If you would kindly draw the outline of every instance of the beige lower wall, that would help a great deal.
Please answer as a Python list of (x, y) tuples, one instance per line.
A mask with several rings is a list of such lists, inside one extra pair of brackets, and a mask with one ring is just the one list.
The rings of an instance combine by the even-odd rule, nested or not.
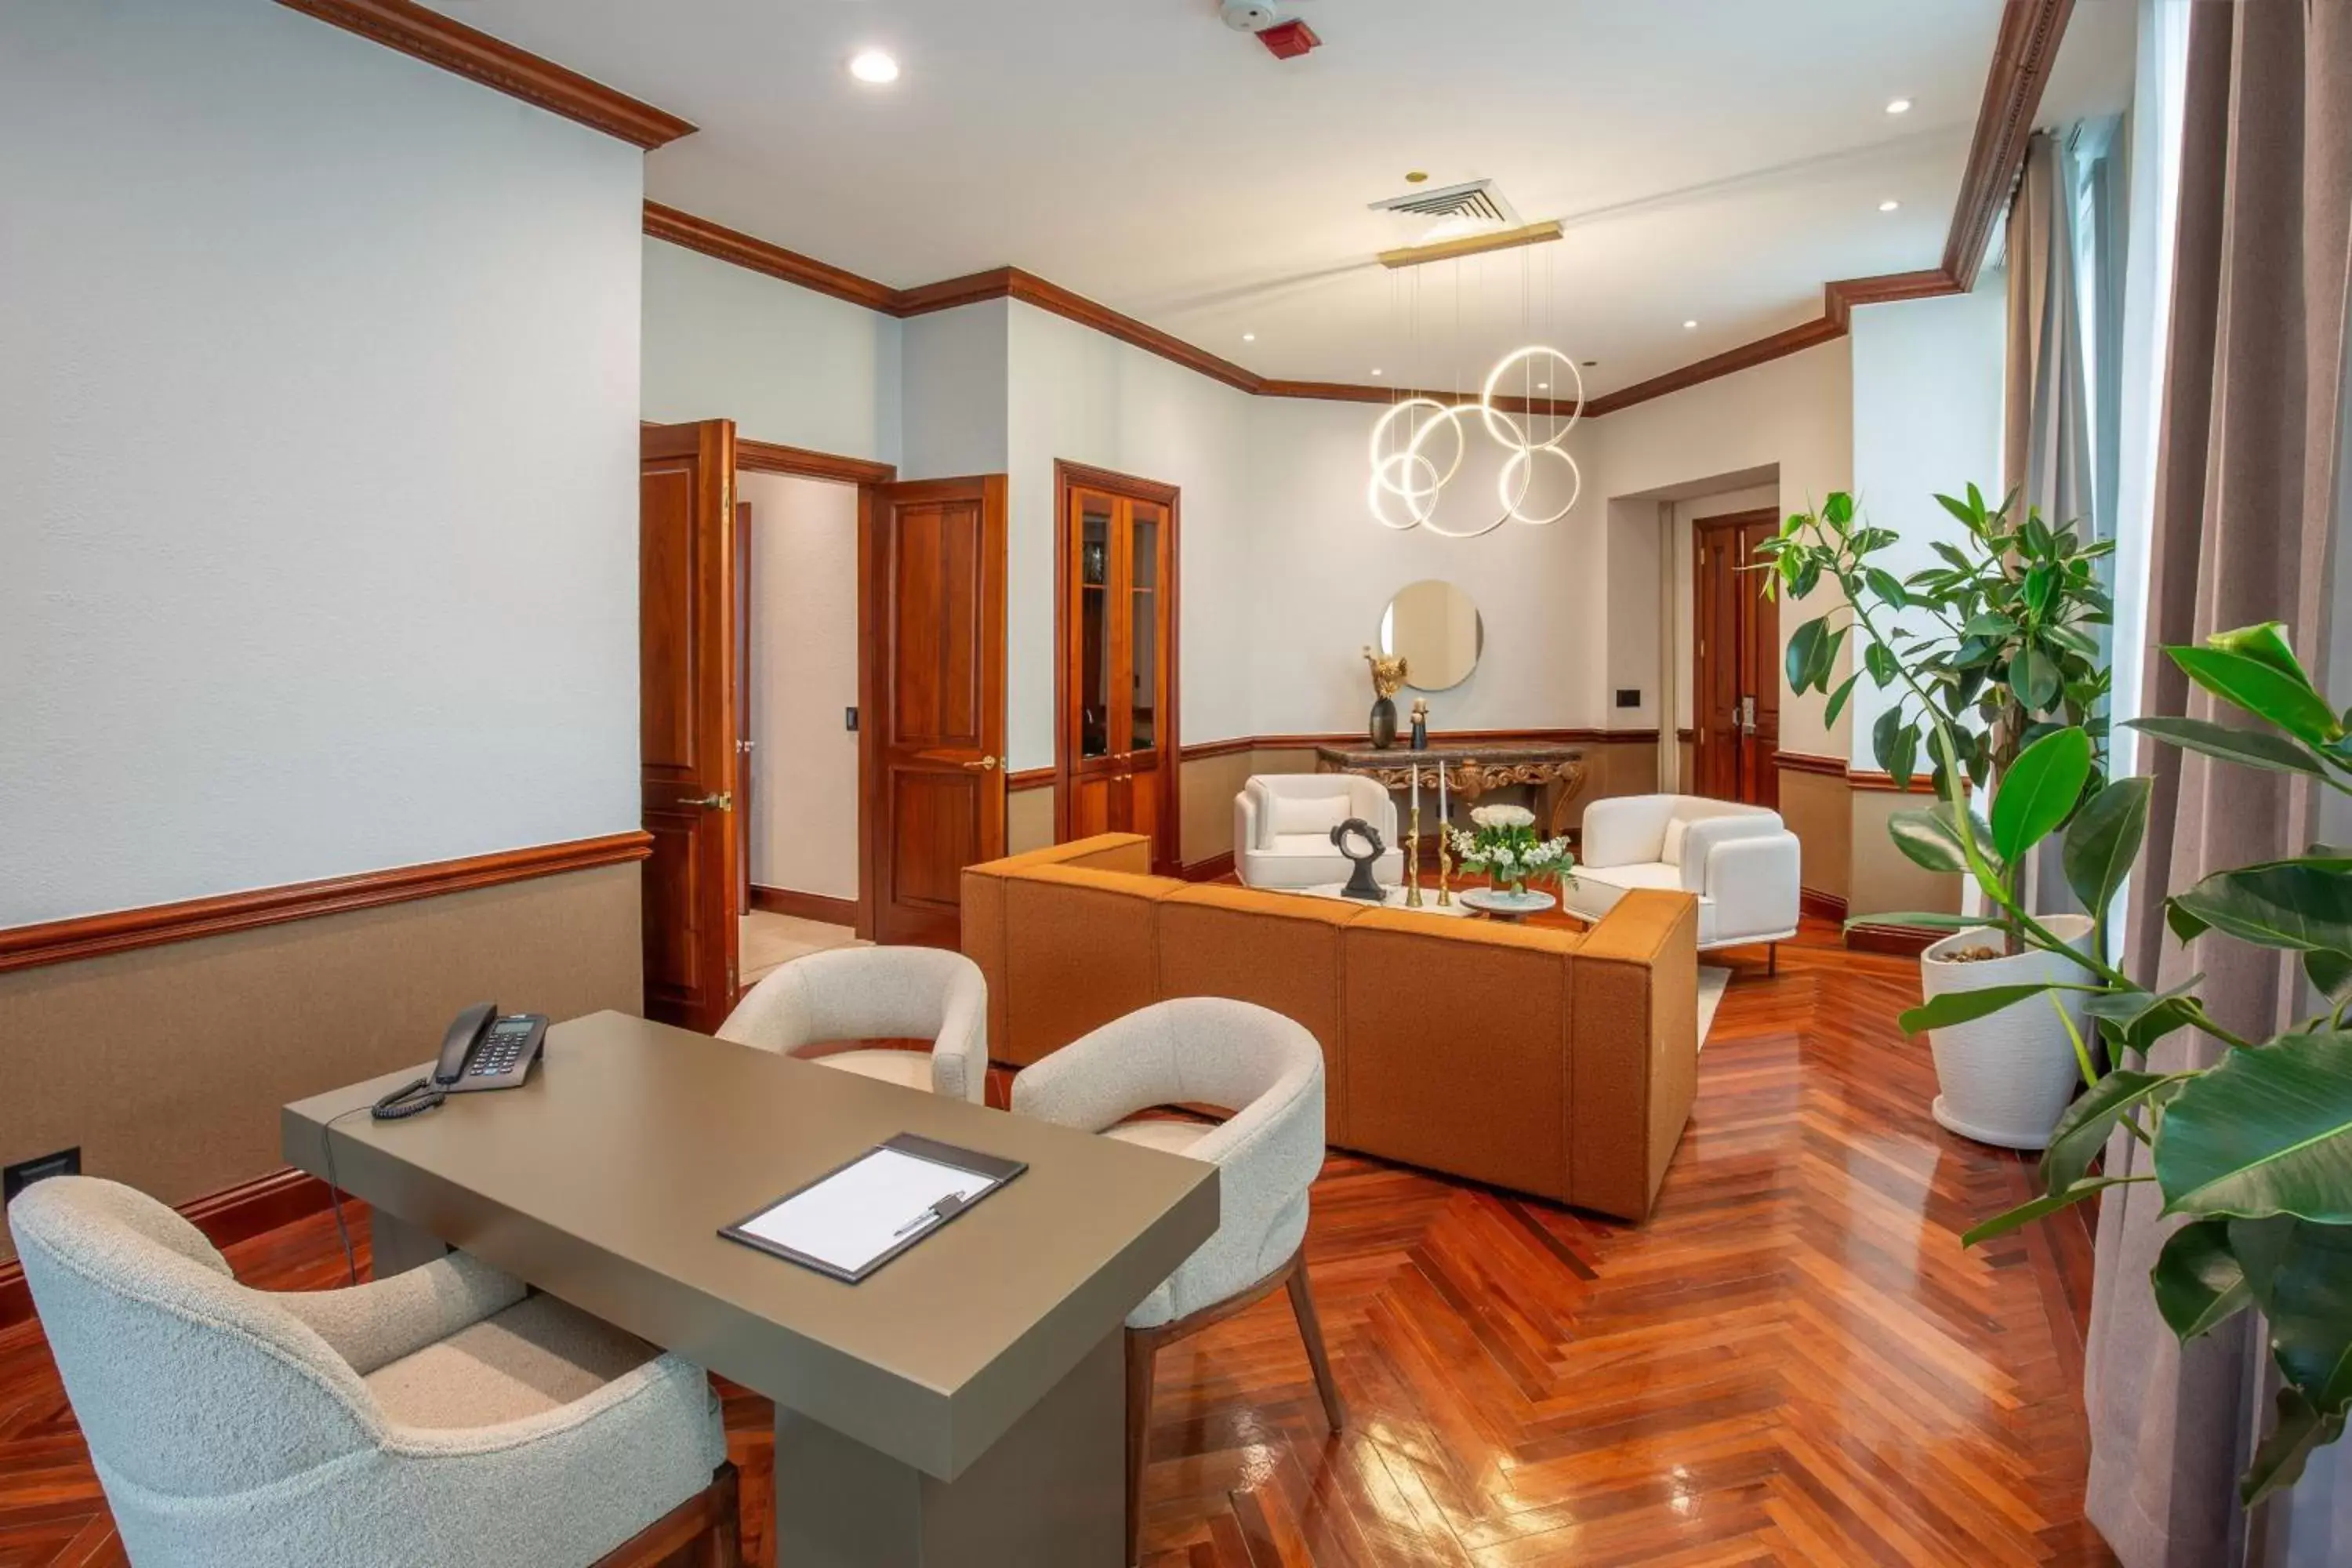
[(1853, 793), (1843, 777), (1782, 768), (1779, 773), (1779, 809), (1785, 824), (1801, 842), (1802, 888), (1839, 900), (1848, 900), (1854, 841), (1851, 800)]
[(1050, 783), (1007, 792), (1006, 853), (1016, 855), (1049, 846), (1055, 842), (1055, 792)]
[(1888, 833), (1888, 820), (1895, 812), (1932, 805), (1932, 797), (1923, 793), (1899, 794), (1888, 790), (1852, 790), (1851, 811), (1853, 858), (1848, 904), (1850, 917), (1864, 918), (1904, 911), (1958, 912), (1963, 879), (1957, 874), (1927, 872), (1896, 849)]
[[(608, 867), (2, 974), (0, 978), (0, 1164), (79, 1145), (85, 1173), (119, 1180), (177, 1205), (282, 1168), (278, 1112), (284, 1102), (433, 1058), (451, 1016), (469, 1004), (493, 999), (509, 1011), (539, 1011), (559, 1020), (608, 1008), (637, 1013), (643, 1007), (639, 867)], [(14, 1257), (3, 1232), (0, 1257)]]

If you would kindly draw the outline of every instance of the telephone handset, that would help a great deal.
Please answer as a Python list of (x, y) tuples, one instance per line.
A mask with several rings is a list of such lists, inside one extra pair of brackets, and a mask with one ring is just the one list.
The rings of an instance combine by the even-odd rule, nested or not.
[(377, 1121), (399, 1120), (438, 1106), (448, 1094), (521, 1087), (541, 1053), (549, 1022), (543, 1015), (523, 1014), (499, 1016), (496, 1003), (482, 1003), (465, 1009), (453, 1019), (433, 1073), (383, 1097), (373, 1107), (372, 1115)]

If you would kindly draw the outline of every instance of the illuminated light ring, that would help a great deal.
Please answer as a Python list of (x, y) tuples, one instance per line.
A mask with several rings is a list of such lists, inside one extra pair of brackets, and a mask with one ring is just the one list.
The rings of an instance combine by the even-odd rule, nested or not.
[(1492, 404), (1501, 379), (1515, 363), (1536, 355), (1547, 355), (1559, 363), (1575, 384), (1575, 410), (1551, 437), (1536, 446), (1555, 450), (1580, 418), (1584, 404), (1584, 389), (1577, 362), (1561, 352), (1545, 345), (1536, 344), (1522, 347), (1505, 356), (1489, 371), (1477, 405), (1490, 435), (1501, 444), (1527, 448), (1529, 444), (1523, 430), (1516, 440), (1505, 437), (1496, 427), (1496, 421), (1506, 418)]
[[(1368, 487), (1368, 505), (1376, 521), (1393, 531), (1407, 531), (1427, 521), (1425, 515), (1413, 500), (1413, 493), (1385, 479), (1383, 470), (1391, 464), (1418, 463), (1434, 474), (1434, 465), (1426, 458), (1401, 451), (1381, 459)], [(1385, 510), (1386, 496), (1392, 493), (1403, 497), (1412, 514), (1404, 522), (1392, 521)], [(1433, 499), (1436, 492), (1433, 487), (1428, 493)]]
[[(1457, 530), (1442, 526), (1436, 521), (1434, 505), (1423, 520), (1423, 524), (1439, 536), (1451, 539), (1470, 539), (1483, 536), (1493, 531), (1512, 520), (1515, 510), (1507, 504), (1504, 510), (1492, 521), (1472, 529)], [(1480, 406), (1475, 403), (1463, 403), (1448, 411), (1456, 416)], [(1520, 499), (1524, 500), (1524, 483)]]
[[(1409, 500), (1421, 492), (1386, 479), (1385, 468), (1393, 458), (1409, 455), (1430, 468), (1434, 477), (1427, 493), (1433, 495), (1454, 477), (1466, 449), (1466, 439), (1460, 426), (1458, 413), (1433, 398), (1417, 395), (1395, 403), (1375, 424), (1369, 445), (1375, 485)], [(1434, 464), (1420, 454), (1420, 447), (1430, 430), (1441, 422), (1452, 425), (1458, 441), (1453, 461), (1442, 475), (1435, 475)], [(1436, 412), (1415, 427), (1411, 441), (1402, 452), (1383, 458), (1381, 442), (1389, 426), (1401, 416), (1416, 407), (1425, 407)]]
[[(1507, 509), (1507, 515), (1523, 523), (1545, 527), (1564, 518), (1573, 508), (1580, 493), (1580, 468), (1567, 453), (1547, 444), (1518, 448), (1505, 463), (1498, 477), (1497, 492)], [(1559, 459), (1568, 468), (1572, 484), (1568, 500), (1555, 512), (1543, 518), (1522, 515), (1518, 510), (1532, 485), (1532, 455), (1542, 452)], [(1523, 476), (1517, 500), (1509, 497), (1509, 478), (1514, 468), (1519, 469)]]

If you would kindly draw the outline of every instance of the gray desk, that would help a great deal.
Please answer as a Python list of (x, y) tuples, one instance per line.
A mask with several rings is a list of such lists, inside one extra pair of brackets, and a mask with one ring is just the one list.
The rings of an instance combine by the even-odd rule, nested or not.
[[(322, 1176), (331, 1136), (338, 1183), (383, 1214), (395, 1267), (404, 1229), (443, 1240), (773, 1399), (779, 1562), (861, 1568), (1020, 1564), (1032, 1568), (1109, 1568), (1123, 1556), (1123, 1317), (1216, 1228), (1219, 1203), (1214, 1168), (608, 1012), (553, 1027), (534, 1080), (518, 1091), (461, 1096), (404, 1122), (329, 1119), (367, 1104), (415, 1070), (321, 1095), (284, 1108), (281, 1138), (289, 1163)], [(1028, 1172), (856, 1287), (718, 1237), (717, 1229), (902, 1131), (1028, 1162)]]

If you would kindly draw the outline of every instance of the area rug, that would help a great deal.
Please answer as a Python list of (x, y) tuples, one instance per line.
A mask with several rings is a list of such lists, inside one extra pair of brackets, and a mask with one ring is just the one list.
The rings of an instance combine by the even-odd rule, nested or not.
[(1730, 977), (1730, 972), (1724, 968), (1702, 965), (1698, 967), (1696, 994), (1698, 1048), (1703, 1050), (1715, 1016)]

